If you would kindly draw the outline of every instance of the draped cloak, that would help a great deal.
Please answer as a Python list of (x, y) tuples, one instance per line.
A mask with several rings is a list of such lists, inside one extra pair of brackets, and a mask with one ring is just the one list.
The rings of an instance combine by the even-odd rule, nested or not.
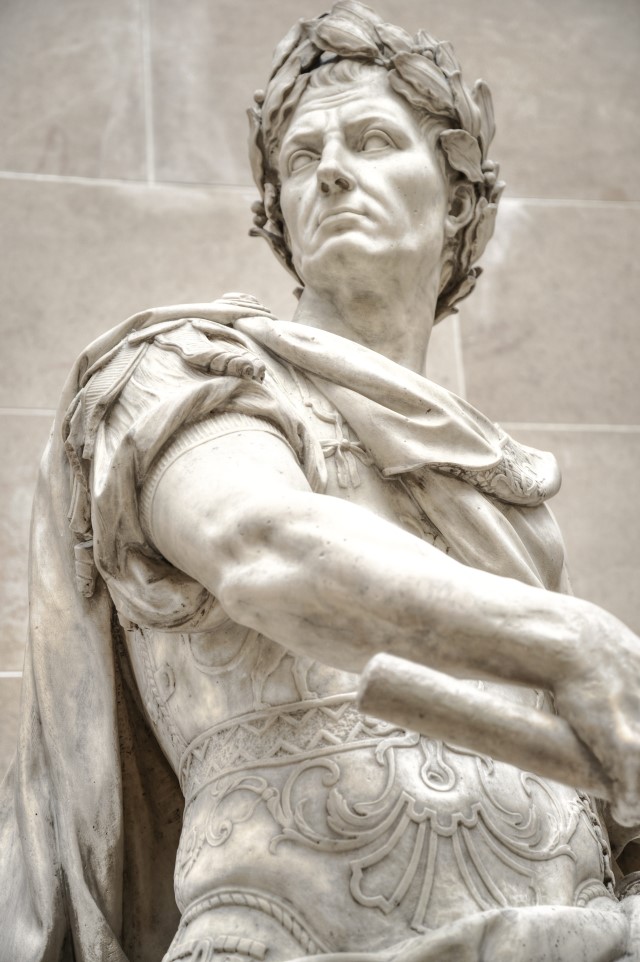
[[(557, 568), (555, 589), (562, 589), (562, 559), (545, 558), (544, 531), (553, 523), (547, 515), (539, 540), (520, 505), (539, 506), (560, 484), (552, 459), (517, 445), (469, 405), (425, 379), (364, 348), (325, 333), (246, 314), (231, 331), (217, 303), (150, 310), (134, 316), (90, 345), (77, 361), (67, 381), (39, 474), (31, 529), (30, 614), (17, 755), (0, 790), (0, 958), (9, 962), (93, 962), (158, 962), (179, 924), (172, 883), (183, 805), (178, 783), (149, 729), (132, 680), (111, 595), (103, 577), (91, 574), (87, 540), (78, 539), (78, 516), (84, 515), (90, 533), (90, 494), (73, 438), (78, 399), (91, 378), (127, 343), (140, 344), (191, 317), (203, 323), (204, 334), (218, 331), (232, 356), (245, 353), (253, 341), (313, 379), (354, 430), (384, 475), (406, 477), (427, 513), (465, 563), (541, 585), (549, 581), (543, 571)], [(257, 378), (255, 365), (233, 371), (218, 349), (206, 361), (213, 376)], [(186, 420), (207, 415), (207, 400), (200, 398), (184, 416)], [(85, 580), (91, 581), (91, 592), (78, 590)]]

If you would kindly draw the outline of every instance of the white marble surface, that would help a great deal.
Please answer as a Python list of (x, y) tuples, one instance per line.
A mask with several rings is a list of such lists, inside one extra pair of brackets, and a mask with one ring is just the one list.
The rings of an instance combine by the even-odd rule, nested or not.
[[(562, 959), (562, 962), (565, 962), (565, 960), (573, 959), (578, 951), (587, 950), (588, 947), (588, 951), (597, 953), (604, 951), (603, 944), (600, 944), (599, 939), (607, 940), (610, 939), (612, 946), (614, 941), (619, 938), (616, 927), (622, 924), (619, 916), (614, 917), (612, 915), (606, 917), (598, 914), (600, 909), (587, 919), (587, 914), (581, 916), (581, 922), (577, 927), (573, 925), (571, 913), (565, 916), (560, 912), (555, 914), (552, 911), (550, 915), (542, 911), (537, 923), (534, 921), (534, 928), (527, 930), (529, 933), (529, 938), (523, 951), (529, 953), (521, 957), (531, 962), (531, 954), (532, 939), (536, 937), (532, 933), (543, 931), (548, 934), (551, 931), (561, 932), (564, 941), (561, 948), (552, 948), (551, 943), (541, 942), (537, 946), (537, 959), (540, 959), (540, 962), (548, 962), (551, 959)], [(320, 323), (321, 326), (342, 335), (346, 333), (349, 337), (354, 337), (354, 332), (362, 332), (362, 324), (358, 318), (358, 312), (355, 310), (356, 301), (353, 298), (350, 304), (348, 299), (343, 298), (341, 300), (341, 311), (326, 311), (326, 304), (323, 303), (323, 294), (326, 294), (326, 290), (323, 291), (322, 285), (318, 279), (322, 277), (323, 273), (326, 274), (328, 270), (332, 287), (335, 287), (339, 272), (335, 274), (336, 268), (331, 266), (331, 260), (325, 260), (321, 264), (322, 269), (319, 272), (309, 274), (311, 281), (298, 311), (298, 319), (307, 323)], [(282, 662), (282, 657), (274, 658), (273, 664), (269, 666), (261, 666), (266, 678), (272, 678), (273, 687), (272, 697), (275, 695), (276, 704), (281, 703), (284, 696), (285, 691), (289, 691), (289, 686), (294, 683), (294, 696), (296, 692), (303, 700), (311, 698), (313, 695), (318, 693), (315, 691), (315, 689), (312, 691), (312, 689), (309, 687), (310, 684), (309, 668), (303, 660), (311, 656), (306, 649), (300, 653), (300, 659), (294, 659), (292, 674), (286, 676), (288, 679), (285, 684), (284, 678), (286, 673), (281, 673), (278, 677), (276, 669), (278, 669), (279, 663), (288, 666), (289, 662), (286, 659)], [(410, 337), (407, 337), (404, 332), (406, 331), (406, 322), (404, 318), (416, 312), (405, 309), (404, 315), (399, 310), (395, 314), (397, 327), (395, 335), (373, 339), (377, 350), (381, 350), (383, 353), (390, 353), (392, 357), (411, 367), (422, 368), (421, 353), (425, 343), (418, 338), (412, 341)], [(198, 196), (191, 194), (187, 200), (187, 194), (171, 194), (167, 191), (165, 195), (167, 201), (167, 210), (161, 211), (158, 218), (158, 223), (171, 234), (168, 246), (163, 241), (163, 247), (168, 250), (171, 260), (169, 262), (173, 266), (176, 262), (174, 257), (174, 250), (182, 250), (185, 238), (191, 237), (191, 226), (182, 233), (180, 233), (180, 230), (172, 232), (171, 227), (177, 221), (179, 224), (186, 205), (182, 201), (187, 200), (186, 206), (191, 210), (191, 217), (193, 204), (190, 201), (200, 201), (211, 196), (208, 191), (206, 194), (199, 192)], [(615, 757), (615, 747), (612, 756), (612, 745), (603, 742), (600, 733), (581, 717), (585, 714), (584, 705), (578, 704), (575, 697), (572, 696), (570, 690), (572, 685), (569, 684), (569, 681), (571, 681), (571, 673), (569, 673), (569, 680), (564, 688), (561, 684), (556, 692), (560, 700), (559, 703), (561, 705), (561, 711), (566, 711), (572, 723), (578, 727), (582, 735), (592, 746), (602, 759), (606, 757), (608, 765), (612, 757)], [(463, 388), (462, 381), (465, 371), (460, 363), (460, 340), (455, 328), (445, 341), (440, 337), (440, 344), (446, 344), (446, 350), (439, 355), (447, 358), (446, 362), (451, 373), (449, 374), (451, 380), (455, 381), (459, 389)], [(381, 929), (379, 935), (375, 935), (374, 937), (369, 930), (369, 935), (374, 940), (366, 942), (367, 925), (365, 921), (362, 922), (362, 935), (365, 941), (360, 943), (357, 940), (360, 938), (359, 923), (344, 922), (344, 942), (337, 945), (352, 945), (356, 947), (373, 948), (374, 947), (380, 947), (386, 938), (388, 944), (390, 929)], [(619, 633), (615, 640), (617, 643), (617, 649), (613, 640), (617, 630), (612, 627), (609, 628), (606, 619), (599, 620), (602, 616), (599, 615), (594, 623), (597, 623), (601, 632), (600, 639), (604, 648), (598, 652), (597, 657), (604, 659), (610, 672), (613, 673), (611, 677), (614, 678), (616, 659), (612, 652), (620, 650), (620, 643), (621, 643), (621, 636)], [(106, 300), (100, 299), (97, 312), (90, 310), (84, 313), (92, 313), (90, 324), (95, 326), (96, 331), (105, 325), (102, 322), (100, 315), (108, 313), (110, 319), (112, 318), (112, 307), (111, 307), (111, 300), (119, 301), (121, 296), (129, 296), (124, 293), (124, 288), (118, 285), (107, 284)], [(113, 209), (113, 202), (117, 196), (123, 199), (122, 210), (131, 210), (131, 200), (134, 200), (134, 207), (136, 206), (136, 194), (130, 194), (122, 198), (122, 190), (118, 188), (113, 193), (104, 193), (107, 190), (111, 191), (111, 188), (106, 187), (97, 188), (102, 194), (100, 198), (96, 195), (96, 207), (103, 207), (108, 212)], [(157, 259), (148, 259), (141, 255), (140, 262), (145, 262), (152, 277), (157, 277), (151, 286), (172, 290), (176, 285), (175, 277), (166, 282), (168, 272)], [(495, 926), (492, 922), (487, 930), (487, 937), (494, 951), (498, 953), (505, 951), (505, 946), (509, 947), (509, 951), (513, 952), (512, 933), (507, 935), (501, 931), (501, 926), (496, 918)], [(107, 279), (115, 276), (124, 277), (130, 290), (141, 281), (137, 272), (132, 277), (126, 262), (130, 258), (127, 256), (123, 258), (118, 255), (112, 271), (110, 267), (105, 275)], [(43, 345), (46, 347), (47, 343), (51, 342), (46, 351), (48, 359), (51, 356), (51, 348), (55, 347), (56, 337), (52, 337), (51, 327), (47, 324), (48, 314), (43, 311), (39, 317), (36, 315), (36, 319), (44, 322), (41, 327), (41, 333), (36, 337), (33, 332), (33, 328), (30, 328), (33, 340), (39, 344), (41, 350)], [(226, 936), (231, 941), (227, 945), (228, 950), (233, 947), (231, 943), (235, 940), (235, 948), (239, 951), (250, 948), (245, 944), (241, 947), (236, 933), (242, 931), (242, 922), (239, 928), (236, 916), (227, 914), (224, 921)], [(84, 246), (90, 249), (92, 241), (99, 237), (101, 244), (104, 243), (104, 235), (102, 232), (104, 230), (103, 226), (96, 235), (95, 230), (97, 224), (105, 224), (104, 217), (98, 217), (93, 213), (92, 216), (82, 221), (89, 226), (86, 237), (89, 243), (83, 242)], [(452, 944), (455, 944), (455, 939), (458, 938), (460, 943), (468, 946), (470, 952), (472, 944), (475, 944), (474, 939), (479, 938), (478, 933), (474, 932), (474, 926), (472, 925), (468, 929), (463, 925), (461, 930), (450, 935), (454, 941)], [(179, 550), (171, 547), (173, 545), (170, 536), (155, 532), (156, 537), (162, 538), (162, 537), (170, 537), (166, 543), (170, 546), (166, 553), (169, 557), (175, 557), (180, 566), (190, 570), (189, 565), (195, 564), (195, 561), (192, 562), (190, 556), (188, 560), (185, 555), (183, 558)], [(177, 297), (162, 297), (162, 300), (184, 299), (190, 294), (192, 295), (191, 275), (187, 276), (188, 271), (185, 271), (182, 279), (178, 278), (178, 285), (180, 292)], [(242, 843), (238, 841), (237, 837), (240, 833), (236, 832), (236, 841), (231, 846), (228, 846), (228, 852), (225, 852), (226, 864), (229, 866), (229, 878), (232, 882), (234, 878), (234, 872), (237, 872), (238, 860), (234, 855), (235, 850), (234, 846)], [(410, 948), (407, 948), (401, 958), (409, 958), (409, 953), (415, 953), (415, 960), (431, 958), (432, 956), (428, 954), (430, 951), (423, 942), (421, 944), (420, 941), (413, 943)], [(93, 272), (90, 269), (87, 261), (87, 274), (81, 286), (82, 292), (80, 296), (85, 299), (90, 306), (96, 302), (95, 296), (89, 296), (91, 287), (93, 285)], [(243, 601), (242, 599), (238, 602), (233, 592), (229, 596), (228, 607), (233, 608), (236, 603), (241, 606), (236, 610), (245, 613), (240, 615), (239, 621), (246, 624), (252, 624), (253, 616), (247, 621), (246, 611), (244, 611), (242, 604), (248, 605), (253, 610), (253, 606), (256, 604), (252, 598), (249, 602)], [(133, 219), (140, 222), (141, 243), (146, 251), (146, 224), (143, 226), (143, 208), (147, 203), (147, 196), (138, 195), (142, 202)], [(289, 637), (287, 628), (278, 628), (276, 624), (266, 630), (271, 636), (281, 638), (286, 648), (288, 645), (293, 645), (293, 650), (296, 651), (295, 643), (287, 640)], [(434, 895), (433, 909), (442, 924), (446, 922), (457, 923), (451, 914), (448, 915), (445, 908), (438, 909), (438, 894)], [(383, 900), (387, 897), (381, 893), (372, 896), (371, 891), (367, 894), (366, 887), (356, 886), (355, 889), (352, 887), (352, 895), (354, 890), (362, 896), (362, 906), (368, 905), (367, 899)], [(329, 185), (328, 189), (321, 191), (326, 199), (329, 194), (346, 190), (337, 179), (330, 179), (324, 182)], [(208, 870), (206, 861), (197, 868), (197, 874), (200, 879), (199, 884), (206, 886), (210, 879), (210, 872)], [(510, 406), (507, 399), (504, 409), (510, 412), (514, 421), (528, 418), (522, 416), (522, 411), (526, 412), (526, 408)], [(208, 268), (208, 261), (209, 261), (209, 256), (206, 246), (204, 249), (201, 246), (198, 247), (199, 257), (202, 259), (202, 268), (198, 268), (198, 271), (202, 270), (202, 276), (205, 277)], [(189, 935), (195, 934), (195, 935), (206, 936), (208, 929), (206, 928), (207, 925), (206, 919), (191, 927)], [(24, 396), (28, 405), (27, 395), (33, 397), (41, 388), (40, 384), (34, 384), (34, 388), (18, 383), (16, 391), (24, 390), (27, 387)], [(255, 687), (249, 693), (254, 702), (250, 703), (253, 711), (266, 711), (270, 704), (267, 702), (267, 707), (262, 703), (262, 699), (259, 699), (259, 704), (254, 701), (257, 697)], [(567, 884), (565, 879), (561, 881), (557, 878), (556, 881), (551, 881), (549, 890), (543, 898), (552, 902), (557, 899), (557, 891), (555, 895), (553, 893), (553, 885), (560, 885), (562, 887), (562, 885)], [(390, 264), (394, 262), (387, 261), (383, 270), (377, 272), (379, 277), (382, 277), (384, 283), (382, 284), (383, 287), (388, 286), (388, 281), (384, 281), (385, 278), (391, 276), (390, 272), (394, 272)], [(327, 698), (333, 698), (343, 690), (340, 687), (335, 690), (330, 687), (326, 690), (320, 684), (321, 698), (326, 697)], [(132, 233), (125, 227), (119, 219), (113, 225), (114, 231), (119, 235), (122, 234), (129, 238)], [(289, 892), (287, 889), (287, 899), (290, 897), (292, 902), (295, 902), (295, 879), (297, 870), (295, 860), (291, 862), (292, 878), (294, 882), (294, 888)], [(234, 281), (233, 284), (223, 284), (222, 289), (233, 286), (236, 289), (244, 287), (260, 294), (260, 291), (256, 289), (256, 284), (239, 284)], [(314, 817), (322, 817), (323, 796), (318, 794), (314, 808)], [(595, 849), (590, 856), (587, 851), (587, 847), (577, 860), (580, 865), (588, 865), (590, 858), (595, 858)], [(260, 830), (257, 829), (255, 834), (252, 829), (247, 837), (251, 838), (251, 844), (262, 844), (264, 837), (260, 835)], [(282, 946), (280, 947), (279, 951), (282, 959), (294, 957), (296, 950), (284, 947), (284, 943), (282, 943)], [(233, 248), (233, 254), (230, 249), (227, 249), (227, 255), (229, 260), (229, 271), (232, 272), (236, 266), (233, 261), (238, 256), (237, 250)], [(541, 669), (540, 677), (534, 679), (544, 687), (553, 687), (553, 685)], [(577, 613), (581, 610), (570, 606), (566, 608), (565, 614), (571, 613), (570, 620), (573, 619), (575, 629), (575, 619), (578, 619), (578, 622), (582, 623)], [(200, 575), (200, 571), (195, 572), (203, 582), (212, 586), (212, 590), (215, 587), (217, 591), (218, 583), (214, 574), (211, 575), (212, 581), (207, 581), (204, 575)], [(618, 401), (614, 401), (609, 407), (604, 407), (608, 417), (612, 417), (618, 411)], [(621, 670), (627, 677), (634, 677), (635, 669), (633, 668), (633, 656), (630, 653), (628, 657), (632, 659), (625, 672), (624, 667)], [(61, 284), (61, 304), (64, 311), (64, 306), (68, 303), (65, 298), (68, 292), (68, 284)], [(517, 677), (518, 680), (525, 680), (522, 676), (518, 677), (516, 668), (504, 668), (508, 678)], [(433, 303), (433, 297), (429, 297), (428, 288), (420, 293), (420, 300), (427, 303)], [(80, 331), (79, 328), (74, 332), (74, 336), (78, 338), (79, 344), (88, 338), (83, 335), (86, 333), (89, 336), (89, 331)], [(85, 185), (82, 186), (79, 185), (73, 185), (73, 191), (75, 191), (80, 198), (80, 195), (87, 197)], [(576, 673), (573, 680), (584, 678), (584, 666), (574, 666)], [(475, 375), (475, 371), (481, 369), (473, 367), (473, 346), (471, 346), (471, 364), (467, 365), (467, 373)], [(72, 205), (64, 205), (65, 217), (68, 213), (72, 216), (69, 219), (73, 223), (73, 217), (76, 215)], [(177, 219), (168, 222), (165, 216), (168, 210), (170, 214), (177, 208), (179, 208)], [(402, 858), (399, 852), (394, 863), (396, 872), (403, 868)], [(54, 204), (60, 201), (61, 195), (59, 186), (67, 187), (67, 185), (56, 185), (55, 194), (52, 194), (52, 197), (55, 197)], [(224, 260), (221, 268), (221, 259), (216, 257), (215, 272), (224, 273)], [(152, 12), (157, 16), (156, 26), (159, 21), (161, 5), (152, 5)], [(22, 348), (20, 335), (14, 338), (15, 349), (18, 354)], [(163, 729), (161, 724), (153, 717), (153, 713), (151, 712), (152, 715), (152, 721), (158, 726), (159, 737), (163, 741)], [(384, 955), (384, 958), (400, 958), (395, 949), (389, 949), (387, 955)], [(367, 269), (369, 270), (369, 276), (367, 278), (367, 286), (370, 288), (372, 283), (372, 277), (375, 280), (375, 277), (373, 277), (373, 274), (371, 273), (372, 264), (368, 265)], [(181, 908), (186, 906), (188, 901), (194, 897), (193, 891), (190, 894), (183, 894), (183, 899), (187, 899), (181, 904)], [(57, 240), (57, 235), (54, 237), (54, 233), (51, 233), (52, 243), (50, 253), (53, 253), (53, 251), (59, 251), (57, 244), (54, 244), (54, 240)], [(564, 415), (561, 403), (560, 406), (548, 404), (547, 410), (560, 411)], [(521, 608), (522, 606), (526, 609), (526, 601), (524, 600), (526, 598), (526, 592), (518, 601), (518, 607)], [(265, 930), (265, 937), (281, 938), (267, 927), (269, 931)], [(35, 187), (35, 182), (25, 184), (25, 197), (33, 187)], [(390, 313), (388, 303), (384, 305), (384, 316), (389, 317), (394, 313)], [(201, 812), (200, 816), (196, 815), (196, 826), (198, 818), (209, 818), (211, 813)], [(199, 6), (197, 4), (190, 5), (188, 12), (190, 16)], [(328, 944), (318, 942), (314, 948), (322, 948), (325, 952)], [(253, 275), (256, 271), (252, 256), (249, 273)], [(238, 195), (229, 194), (227, 191), (224, 195), (234, 202)], [(111, 263), (111, 256), (110, 256), (110, 250), (107, 246), (104, 251), (109, 259), (106, 266)], [(57, 376), (53, 372), (47, 375), (53, 384)], [(197, 548), (197, 539), (189, 546), (194, 552)], [(53, 186), (52, 184), (40, 185), (38, 189), (41, 190), (44, 187), (45, 190)], [(591, 651), (591, 661), (596, 656), (596, 651), (591, 651), (587, 643), (587, 651)], [(598, 703), (602, 709), (602, 695), (596, 695), (596, 700), (600, 699)], [(442, 766), (442, 760), (438, 761), (436, 758), (434, 771), (438, 768), (438, 765)], [(495, 402), (489, 387), (490, 406)], [(382, 306), (383, 306), (382, 300), (380, 301), (379, 308), (380, 317), (383, 316)], [(284, 785), (273, 789), (276, 791), (276, 796), (269, 796), (273, 799), (274, 797), (277, 797), (277, 792), (280, 788), (284, 791)], [(278, 816), (285, 819), (280, 826), (286, 828), (288, 824), (284, 816)], [(98, 257), (99, 261), (102, 261), (102, 268), (104, 269), (104, 257), (99, 254)], [(71, 184), (68, 185), (69, 193), (66, 196), (72, 199)], [(274, 299), (277, 301), (282, 295), (276, 294), (276, 297), (269, 301), (272, 306)], [(601, 218), (602, 222), (612, 223), (612, 220), (607, 220), (606, 215)], [(8, 535), (9, 541), (16, 536), (11, 530)], [(624, 268), (621, 268), (621, 276), (626, 280), (626, 274)], [(362, 260), (359, 262), (359, 269), (362, 271), (365, 263)], [(577, 845), (576, 851), (580, 848), (581, 843), (574, 840), (572, 844)], [(503, 397), (508, 398), (508, 388), (504, 388)], [(308, 946), (309, 950), (305, 953), (305, 957), (309, 956), (312, 950), (310, 944)], [(157, 205), (157, 199), (161, 194), (156, 193), (153, 203)], [(351, 664), (348, 667), (360, 667), (360, 662)], [(259, 629), (263, 624), (270, 624), (268, 617), (266, 622), (260, 621)], [(401, 935), (404, 931), (401, 924), (397, 930)], [(603, 342), (609, 345), (610, 341), (603, 335)], [(227, 227), (228, 221), (225, 216), (221, 220)], [(619, 935), (620, 940), (624, 939), (624, 933), (623, 933), (622, 928)], [(160, 648), (155, 648), (152, 657), (155, 657)], [(61, 257), (61, 263), (64, 271), (65, 258)], [(312, 208), (309, 220), (312, 222), (314, 214)], [(584, 609), (590, 611), (592, 620), (594, 618), (593, 609)], [(272, 805), (271, 815), (276, 810), (275, 803)], [(318, 894), (318, 901), (321, 902), (323, 893)], [(162, 672), (165, 669), (159, 664), (158, 671)], [(300, 592), (299, 601), (302, 601), (304, 593)], [(266, 868), (266, 875), (265, 878), (268, 878), (270, 869)], [(207, 292), (202, 296), (202, 301), (207, 299)], [(408, 309), (411, 306), (408, 299), (405, 306)], [(585, 811), (581, 817), (589, 820)], [(625, 817), (630, 818), (628, 812), (631, 810), (627, 808)], [(156, 641), (149, 642), (152, 647), (158, 643)], [(457, 860), (451, 861), (451, 865), (460, 863)], [(158, 135), (158, 144), (162, 143), (162, 138)], [(632, 207), (628, 209), (627, 213), (634, 213)], [(285, 685), (278, 694), (278, 686)], [(321, 871), (317, 878), (322, 879), (323, 873)], [(616, 235), (620, 240), (621, 235), (619, 230)], [(408, 654), (406, 649), (402, 649), (401, 653)], [(176, 549), (177, 554), (173, 556), (171, 552)], [(339, 230), (334, 234), (334, 237), (342, 232)], [(147, 173), (149, 173), (150, 167), (147, 163)], [(631, 416), (627, 418), (630, 422), (634, 418)], [(353, 265), (358, 264), (357, 256)], [(366, 918), (366, 912), (362, 915), (363, 920)], [(294, 198), (296, 206), (300, 202)], [(421, 823), (418, 820), (413, 823), (416, 825)], [(564, 829), (569, 830), (568, 822)], [(446, 884), (442, 891), (447, 892)], [(560, 898), (560, 901), (564, 899), (566, 901), (565, 895)], [(342, 904), (344, 900), (340, 897), (339, 902)], [(464, 911), (461, 910), (462, 918), (464, 919)], [(428, 858), (425, 848), (424, 857)], [(351, 937), (356, 941), (348, 942)], [(216, 231), (216, 237), (220, 237), (220, 234)], [(382, 326), (373, 330), (382, 330)], [(560, 636), (562, 637), (562, 631), (558, 629)], [(512, 338), (517, 337), (517, 335), (509, 335)], [(237, 451), (232, 459), (235, 460), (235, 456), (238, 455)], [(620, 290), (620, 284), (617, 285), (617, 290)], [(602, 685), (602, 680), (599, 680), (598, 684)], [(272, 282), (267, 282), (267, 288)], [(335, 302), (332, 304), (332, 308), (335, 308)], [(9, 330), (10, 339), (13, 336)], [(482, 361), (482, 351), (479, 353)], [(343, 497), (343, 491), (338, 492)], [(302, 660), (302, 665), (296, 664)], [(221, 799), (224, 800), (224, 790)], [(355, 802), (355, 796), (350, 799)], [(195, 826), (189, 823), (191, 829)], [(477, 376), (483, 377), (482, 372)], [(288, 473), (282, 468), (281, 472)], [(566, 795), (559, 794), (565, 799)], [(148, 31), (149, 23), (145, 27)], [(156, 64), (160, 64), (160, 60), (156, 61)], [(62, 366), (64, 366), (64, 359), (62, 359)], [(597, 671), (596, 674), (601, 675), (601, 672)], [(564, 802), (560, 802), (561, 809)], [(263, 824), (258, 820), (256, 824)], [(402, 902), (406, 909), (406, 902)], [(396, 952), (390, 956), (389, 952)], [(233, 645), (233, 640), (230, 639), (230, 643)], [(199, 791), (198, 785), (196, 785), (196, 790)], [(336, 118), (333, 115), (330, 116), (335, 120)], [(149, 161), (149, 155), (147, 155), (147, 162)], [(341, 487), (339, 480), (336, 482)], [(624, 518), (623, 512), (619, 513)], [(147, 108), (150, 102), (147, 100)], [(620, 152), (624, 156), (624, 150)], [(296, 499), (292, 496), (292, 502)], [(610, 651), (606, 646), (610, 645)], [(344, 667), (342, 664), (340, 664), (338, 667)], [(555, 682), (556, 680), (555, 674), (553, 680)], [(0, 684), (8, 683), (0, 681)], [(516, 904), (519, 904), (516, 896)], [(207, 212), (202, 210), (203, 215)], [(608, 212), (604, 207), (605, 214)], [(620, 807), (619, 812), (624, 810)], [(258, 939), (256, 944), (261, 943)], [(386, 509), (381, 512), (385, 514)], [(319, 680), (316, 678), (314, 684)], [(332, 107), (329, 107), (330, 114)], [(36, 214), (36, 221), (39, 214)], [(352, 216), (349, 213), (346, 217)], [(366, 498), (363, 500), (366, 505)], [(350, 869), (353, 871), (353, 864)], [(151, 22), (153, 26), (153, 16)], [(600, 23), (596, 17), (596, 22)], [(172, 205), (177, 200), (177, 204)], [(304, 242), (308, 244), (308, 239)], [(482, 927), (486, 923), (482, 922)], [(202, 929), (202, 924), (206, 926)], [(405, 934), (410, 934), (409, 930)], [(43, 253), (46, 254), (43, 247)], [(126, 313), (126, 310), (120, 312)], [(21, 488), (21, 490), (24, 490), (24, 486)], [(303, 621), (306, 615), (303, 615)], [(213, 848), (216, 848), (216, 845), (213, 845)], [(358, 897), (355, 902), (358, 903)], [(335, 949), (336, 943), (333, 943)], [(414, 958), (414, 955), (411, 955), (411, 958)], [(240, 330), (243, 328), (239, 325)], [(600, 228), (600, 233), (602, 232), (602, 229)], [(220, 287), (216, 287), (217, 291)], [(633, 903), (630, 901), (628, 905)], [(316, 105), (313, 105), (316, 110)], [(240, 456), (243, 456), (241, 451)], [(328, 852), (331, 846), (327, 849)], [(338, 889), (336, 889), (336, 892), (334, 892), (335, 895)], [(399, 936), (394, 936), (397, 939)], [(336, 261), (335, 263), (339, 263), (339, 261)], [(588, 876), (588, 869), (587, 869), (587, 876)], [(482, 876), (482, 872), (480, 872), (480, 875)], [(437, 949), (436, 951), (440, 951), (440, 949)], [(145, 36), (148, 36), (148, 34), (145, 34)], [(56, 161), (56, 164), (58, 164), (58, 161)], [(134, 237), (135, 237), (135, 231), (134, 231)], [(135, 250), (135, 244), (134, 244), (134, 250)], [(322, 264), (324, 264), (324, 267), (322, 267)], [(19, 300), (19, 298), (16, 298), (16, 300)], [(414, 307), (415, 307), (415, 301), (414, 301)], [(543, 365), (543, 367), (546, 367), (546, 365)], [(560, 608), (562, 608), (562, 605), (560, 605)], [(631, 652), (631, 648), (628, 649)], [(258, 875), (256, 875), (256, 878), (258, 878)], [(588, 881), (588, 879), (585, 879), (585, 881)], [(259, 928), (259, 925), (257, 925), (257, 928)], [(383, 934), (386, 931), (386, 935)]]

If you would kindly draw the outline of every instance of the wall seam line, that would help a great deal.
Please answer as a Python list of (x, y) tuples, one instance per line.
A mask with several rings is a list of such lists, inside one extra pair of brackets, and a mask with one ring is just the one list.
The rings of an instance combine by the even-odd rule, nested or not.
[(634, 424), (581, 423), (577, 422), (515, 422), (499, 421), (500, 425), (510, 431), (521, 430), (552, 431), (572, 433), (608, 433), (631, 434), (640, 434), (640, 425)]
[[(151, 157), (147, 164), (147, 179), (106, 178), (90, 177), (79, 175), (65, 175), (6, 170), (0, 170), (0, 179), (58, 183), (67, 183), (91, 186), (152, 186), (192, 189), (218, 189), (244, 191), (253, 190), (254, 186), (251, 182), (241, 183), (232, 183), (208, 181), (185, 181), (157, 180), (155, 168), (155, 151), (152, 116), (145, 124), (148, 129), (148, 141)], [(500, 202), (501, 206), (529, 206), (621, 210), (640, 210), (640, 200), (607, 201), (594, 199), (544, 198), (516, 197), (504, 197)], [(153, 112), (151, 91), (149, 91), (149, 112)], [(145, 118), (148, 112), (145, 108)]]
[(52, 408), (35, 408), (27, 407), (23, 408), (19, 407), (6, 407), (0, 406), (0, 416), (38, 416), (55, 417), (56, 410)]

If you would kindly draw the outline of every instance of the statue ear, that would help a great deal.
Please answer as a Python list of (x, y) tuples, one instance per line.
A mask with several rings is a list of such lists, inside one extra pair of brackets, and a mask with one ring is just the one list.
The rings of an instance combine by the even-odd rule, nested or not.
[(451, 239), (458, 231), (469, 223), (473, 216), (475, 205), (475, 190), (473, 184), (466, 180), (457, 183), (453, 190), (448, 213), (445, 219), (445, 233), (447, 238)]

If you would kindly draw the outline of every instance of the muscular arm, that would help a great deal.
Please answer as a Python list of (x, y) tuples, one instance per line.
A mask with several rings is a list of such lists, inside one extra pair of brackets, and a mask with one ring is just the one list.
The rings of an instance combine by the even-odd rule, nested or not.
[[(165, 473), (156, 490), (150, 519), (152, 540), (167, 559), (206, 586), (234, 619), (297, 651), (344, 670), (359, 671), (377, 651), (385, 651), (458, 675), (491, 677), (549, 688), (555, 692), (561, 710), (623, 788), (621, 794), (638, 804), (637, 778), (624, 754), (630, 752), (638, 765), (640, 691), (637, 640), (620, 622), (588, 603), (467, 567), (371, 512), (335, 498), (312, 493), (289, 448), (273, 436), (249, 430), (208, 442), (181, 456)], [(619, 748), (617, 766), (612, 763), (614, 747)]]

